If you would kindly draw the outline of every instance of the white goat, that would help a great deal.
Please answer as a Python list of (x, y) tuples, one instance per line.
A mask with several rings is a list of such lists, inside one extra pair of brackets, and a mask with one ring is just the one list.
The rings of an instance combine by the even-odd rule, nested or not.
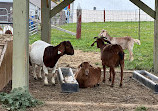
[(137, 43), (139, 46), (141, 44), (139, 40), (138, 39), (134, 39), (130, 37), (111, 37), (106, 30), (103, 29), (99, 35), (99, 36), (106, 37), (109, 42), (110, 40), (111, 44), (116, 44), (120, 45), (123, 49), (123, 50), (128, 49), (129, 53), (129, 57), (130, 61), (133, 61), (134, 59), (133, 55), (133, 51), (134, 43)]

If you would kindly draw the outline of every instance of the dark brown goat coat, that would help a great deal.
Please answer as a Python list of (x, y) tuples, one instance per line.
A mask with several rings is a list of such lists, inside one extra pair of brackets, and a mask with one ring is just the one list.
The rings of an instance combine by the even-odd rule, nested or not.
[(102, 65), (103, 64), (109, 67), (113, 66), (112, 67), (120, 66), (119, 65), (121, 61), (121, 59), (123, 59), (123, 57), (121, 58), (120, 56), (125, 54), (124, 53), (123, 50), (121, 53), (120, 50), (122, 50), (121, 46), (116, 44), (112, 45), (113, 44), (108, 44), (110, 45), (107, 45), (104, 47), (102, 51), (103, 51), (101, 54)]
[(93, 87), (99, 84), (100, 83), (101, 75), (101, 68), (97, 67), (99, 68), (90, 67), (89, 70), (89, 74), (87, 75), (85, 75), (85, 70), (81, 68), (82, 69), (78, 69), (80, 70), (76, 73), (77, 75), (76, 80), (78, 81), (80, 89), (81, 88)]

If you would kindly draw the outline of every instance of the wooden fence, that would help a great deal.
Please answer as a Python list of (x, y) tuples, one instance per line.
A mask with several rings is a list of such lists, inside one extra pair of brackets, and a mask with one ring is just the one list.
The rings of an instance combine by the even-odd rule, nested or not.
[(0, 90), (2, 90), (8, 83), (12, 78), (12, 63), (13, 47), (13, 41), (11, 40), (7, 41), (5, 43), (1, 43), (1, 40), (0, 43)]

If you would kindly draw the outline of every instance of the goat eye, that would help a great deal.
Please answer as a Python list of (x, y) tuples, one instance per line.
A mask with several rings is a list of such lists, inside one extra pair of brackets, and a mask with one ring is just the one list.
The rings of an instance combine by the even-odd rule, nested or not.
[(70, 47), (69, 43), (68, 45), (67, 43), (66, 47)]

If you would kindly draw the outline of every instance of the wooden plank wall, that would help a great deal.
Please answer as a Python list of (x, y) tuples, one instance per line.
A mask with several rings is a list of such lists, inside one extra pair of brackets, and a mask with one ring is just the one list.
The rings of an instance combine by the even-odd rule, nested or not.
[(6, 45), (5, 43), (4, 46), (3, 51), (1, 56), (0, 59), (2, 56), (2, 60), (0, 64), (0, 90), (2, 90), (8, 83), (12, 78), (12, 62), (13, 48), (13, 41), (7, 41)]

